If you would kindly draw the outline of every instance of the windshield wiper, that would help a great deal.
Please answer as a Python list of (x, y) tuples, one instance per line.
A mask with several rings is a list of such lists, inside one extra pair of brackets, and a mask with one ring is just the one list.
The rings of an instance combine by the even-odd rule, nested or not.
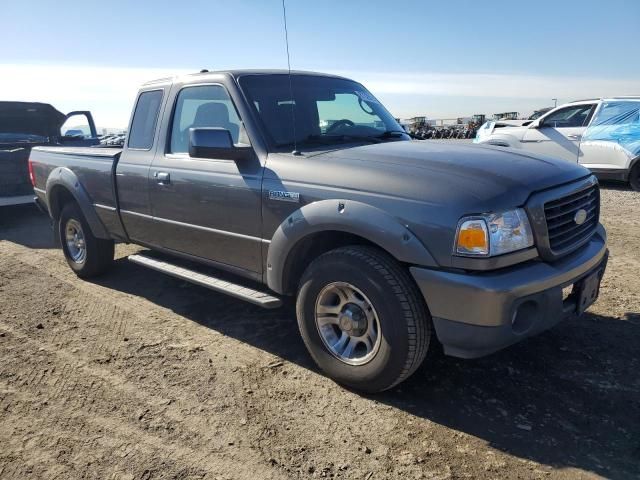
[(379, 138), (368, 136), (364, 136), (341, 134), (335, 135), (310, 135), (303, 139), (296, 142), (286, 142), (274, 145), (278, 148), (290, 147), (304, 145), (314, 144), (319, 145), (333, 145), (341, 142), (352, 141), (362, 141), (370, 143), (379, 143), (383, 140)]
[(280, 148), (291, 147), (303, 145), (312, 145), (314, 144), (319, 145), (323, 144), (323, 142), (319, 142), (312, 139), (308, 137), (309, 138), (302, 139), (295, 142), (292, 141), (288, 142), (284, 142), (275, 144), (275, 147)]
[(380, 138), (369, 136), (353, 135), (345, 134), (338, 134), (334, 135), (313, 135), (309, 137), (314, 140), (318, 140), (326, 144), (335, 143), (330, 140), (350, 141), (348, 140), (365, 141), (371, 143), (380, 143)]
[(402, 130), (388, 130), (376, 136), (375, 137), (375, 138), (380, 139), (397, 138), (402, 135), (404, 135), (411, 136), (406, 131)]

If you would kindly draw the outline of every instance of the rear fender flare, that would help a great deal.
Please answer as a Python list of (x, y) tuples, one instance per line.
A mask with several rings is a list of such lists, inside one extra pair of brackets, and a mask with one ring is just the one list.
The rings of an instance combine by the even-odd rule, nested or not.
[(65, 167), (56, 167), (50, 174), (46, 183), (46, 196), (48, 209), (52, 217), (55, 215), (56, 205), (52, 205), (53, 196), (58, 188), (63, 188), (70, 193), (79, 206), (95, 237), (105, 239), (111, 238), (106, 228), (99, 218), (96, 212), (91, 199), (74, 172)]
[(289, 255), (298, 243), (308, 236), (318, 232), (335, 231), (353, 234), (372, 242), (390, 254), (399, 261), (407, 264), (436, 267), (437, 263), (422, 242), (414, 235), (412, 231), (397, 218), (376, 207), (356, 201), (335, 199), (320, 201), (308, 204), (289, 215), (279, 226), (273, 236), (268, 249), (266, 278), (268, 286), (276, 292), (283, 293), (286, 288), (284, 277)]

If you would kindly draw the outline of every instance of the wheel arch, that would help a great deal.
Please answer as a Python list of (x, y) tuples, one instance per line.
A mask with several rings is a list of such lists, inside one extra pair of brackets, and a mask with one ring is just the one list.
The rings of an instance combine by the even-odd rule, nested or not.
[[(632, 189), (640, 191), (640, 181), (637, 179), (640, 179), (640, 154), (631, 160), (627, 174), (625, 179), (630, 185)], [(634, 174), (639, 175), (634, 179)]]
[(67, 202), (74, 201), (80, 208), (95, 237), (105, 239), (111, 238), (107, 230), (95, 211), (90, 197), (75, 174), (70, 169), (63, 167), (58, 167), (52, 171), (47, 180), (46, 185), (46, 191), (47, 207), (51, 216), (55, 221), (59, 218), (61, 210)]
[(512, 148), (519, 143), (516, 138), (509, 135), (499, 134), (488, 138), (481, 143), (487, 145), (503, 147)]
[(518, 137), (513, 135), (506, 132), (500, 131), (496, 132), (494, 131), (488, 136), (484, 138), (477, 143), (480, 145), (486, 145), (503, 147), (512, 148), (521, 148), (521, 143)]
[(407, 226), (394, 217), (376, 207), (356, 201), (348, 200), (324, 200), (306, 205), (293, 213), (282, 222), (274, 234), (269, 246), (267, 256), (266, 283), (274, 291), (281, 294), (293, 293), (299, 279), (307, 265), (315, 258), (325, 252), (341, 246), (361, 244), (378, 247), (400, 262), (416, 265), (429, 266), (438, 266), (429, 251)]

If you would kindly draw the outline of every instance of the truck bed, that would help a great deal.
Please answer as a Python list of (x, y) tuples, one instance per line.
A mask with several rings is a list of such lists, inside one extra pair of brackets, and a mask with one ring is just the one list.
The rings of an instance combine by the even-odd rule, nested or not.
[(77, 188), (81, 188), (96, 211), (105, 226), (113, 222), (116, 205), (113, 181), (114, 177), (112, 169), (115, 161), (123, 150), (120, 148), (72, 147), (37, 147), (32, 149), (30, 157), (32, 163), (36, 184), (35, 192), (42, 201), (46, 201), (46, 183), (52, 172), (59, 168), (71, 171), (78, 184)]

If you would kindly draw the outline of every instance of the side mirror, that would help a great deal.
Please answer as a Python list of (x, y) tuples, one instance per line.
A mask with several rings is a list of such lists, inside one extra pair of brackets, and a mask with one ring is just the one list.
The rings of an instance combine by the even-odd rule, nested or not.
[(189, 156), (197, 158), (220, 159), (237, 161), (248, 157), (252, 151), (252, 147), (238, 146), (234, 145), (230, 131), (222, 128), (191, 128), (189, 131)]

